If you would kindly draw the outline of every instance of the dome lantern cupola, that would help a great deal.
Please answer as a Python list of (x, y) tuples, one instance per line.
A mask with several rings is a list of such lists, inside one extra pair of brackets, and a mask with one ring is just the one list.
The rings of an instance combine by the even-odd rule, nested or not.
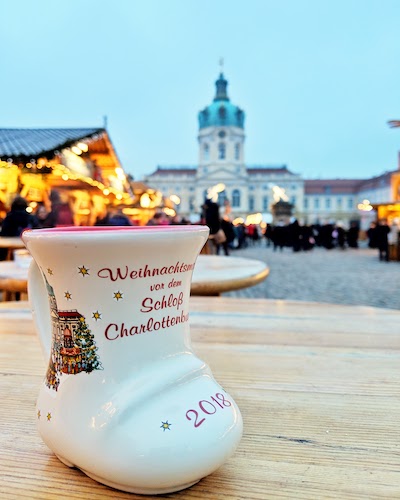
[(234, 126), (232, 127), (244, 128), (244, 120), (245, 114), (239, 107), (234, 105), (231, 103), (227, 93), (227, 88), (228, 82), (224, 77), (223, 73), (220, 73), (218, 80), (215, 81), (216, 89), (216, 93), (212, 103), (201, 111), (198, 113), (199, 125), (199, 130), (209, 127)]
[(219, 79), (215, 82), (216, 88), (216, 95), (214, 99), (214, 101), (222, 100), (227, 101), (229, 101), (229, 98), (227, 94), (227, 87), (228, 83), (226, 79), (224, 78), (223, 73), (220, 73)]

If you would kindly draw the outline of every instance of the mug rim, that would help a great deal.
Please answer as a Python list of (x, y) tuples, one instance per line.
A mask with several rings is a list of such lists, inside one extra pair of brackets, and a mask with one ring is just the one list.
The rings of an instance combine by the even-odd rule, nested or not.
[(71, 226), (47, 228), (27, 229), (22, 232), (21, 237), (24, 242), (33, 238), (46, 236), (57, 237), (61, 237), (71, 235), (78, 237), (85, 237), (89, 235), (103, 235), (112, 233), (116, 236), (126, 233), (131, 233), (135, 232), (139, 234), (163, 234), (186, 233), (199, 233), (209, 232), (208, 226), (198, 224), (196, 225), (168, 225), (146, 226)]

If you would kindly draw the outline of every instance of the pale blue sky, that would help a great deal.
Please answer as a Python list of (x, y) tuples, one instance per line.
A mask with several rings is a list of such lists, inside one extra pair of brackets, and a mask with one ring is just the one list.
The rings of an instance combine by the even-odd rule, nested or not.
[(246, 112), (246, 160), (248, 164), (287, 165), (289, 169), (307, 178), (368, 177), (397, 168), (397, 158), (400, 147), (400, 130), (387, 127), (388, 119), (400, 119), (400, 0), (245, 0), (112, 0), (0, 0), (1, 31), (0, 36), (1, 84), (0, 127), (81, 127), (102, 126), (104, 114), (108, 116), (108, 130), (125, 170), (138, 179), (161, 165), (197, 165), (197, 112), (212, 101), (220, 56), (225, 58), (224, 73), (229, 82), (228, 92), (233, 102)]

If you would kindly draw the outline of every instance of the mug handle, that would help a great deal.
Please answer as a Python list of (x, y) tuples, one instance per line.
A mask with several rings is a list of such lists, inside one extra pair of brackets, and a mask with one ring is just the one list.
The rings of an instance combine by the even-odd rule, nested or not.
[(50, 308), (46, 286), (40, 269), (34, 259), (33, 259), (30, 265), (28, 273), (28, 296), (34, 323), (41, 345), (44, 356), (48, 359), (50, 354), (52, 335), (52, 329), (50, 312)]

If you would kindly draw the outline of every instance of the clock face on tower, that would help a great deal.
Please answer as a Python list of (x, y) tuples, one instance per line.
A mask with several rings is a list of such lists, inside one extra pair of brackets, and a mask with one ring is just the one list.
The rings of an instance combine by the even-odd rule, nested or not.
[(218, 132), (218, 136), (221, 138), (224, 138), (226, 136), (226, 132), (222, 130)]

